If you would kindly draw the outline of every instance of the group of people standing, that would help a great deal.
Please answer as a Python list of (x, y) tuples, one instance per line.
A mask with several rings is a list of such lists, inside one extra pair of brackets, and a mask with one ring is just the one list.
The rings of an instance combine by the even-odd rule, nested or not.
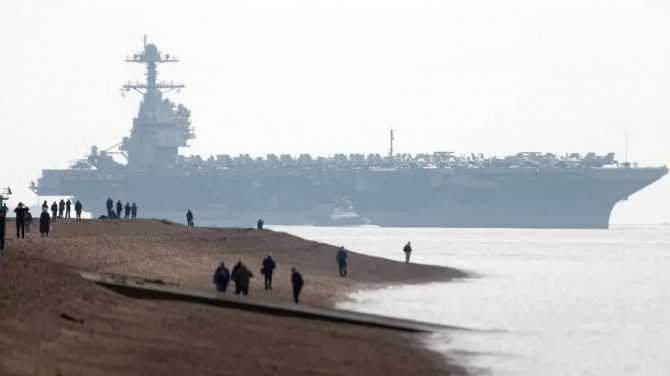
[[(28, 207), (21, 202), (20, 202), (14, 210), (16, 226), (16, 231), (17, 239), (23, 239), (27, 236), (31, 236), (31, 230), (33, 219)], [(6, 230), (6, 220), (9, 209), (5, 204), (0, 209), (0, 250), (4, 250)], [(51, 218), (47, 210), (43, 208), (43, 212), (40, 216), (40, 227), (39, 229), (42, 237), (48, 236), (51, 224)]]
[(132, 206), (128, 201), (125, 206), (124, 206), (120, 200), (117, 201), (116, 206), (116, 211), (114, 211), (114, 203), (110, 196), (106, 202), (107, 218), (121, 218), (122, 212), (124, 213), (124, 219), (137, 219), (137, 213), (138, 209), (137, 205), (133, 201)]
[[(51, 206), (48, 205), (47, 200), (44, 200), (42, 207), (42, 211), (48, 213), (49, 208), (52, 214), (51, 221), (54, 222), (58, 219), (71, 218), (71, 211), (72, 203), (70, 199), (66, 200), (62, 199), (58, 203), (54, 201)], [(81, 220), (81, 215), (83, 208), (83, 206), (79, 200), (77, 200), (74, 205), (76, 216), (76, 220)]]
[[(224, 262), (221, 262), (214, 272), (213, 278), (212, 282), (216, 285), (217, 292), (226, 292), (228, 284), (231, 280), (235, 283), (235, 295), (241, 294), (247, 296), (249, 292), (249, 283), (251, 278), (253, 278), (253, 274), (241, 260), (232, 267), (232, 272), (227, 269)], [(265, 291), (272, 290), (272, 281), (273, 275), (276, 265), (272, 255), (268, 255), (262, 262), (261, 274), (264, 276)], [(299, 303), (299, 296), (304, 284), (304, 280), (295, 267), (291, 267), (291, 282), (294, 302)]]

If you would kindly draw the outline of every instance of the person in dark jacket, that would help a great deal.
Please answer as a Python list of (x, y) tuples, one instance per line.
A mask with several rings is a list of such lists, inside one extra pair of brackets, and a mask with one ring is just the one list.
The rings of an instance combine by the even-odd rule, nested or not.
[(25, 238), (25, 213), (30, 210), (20, 201), (18, 205), (14, 210), (16, 214), (16, 220), (17, 238)]
[(136, 204), (134, 202), (131, 207), (131, 219), (135, 220), (137, 216), (137, 211), (138, 209)]
[(76, 218), (77, 221), (81, 220), (81, 214), (83, 207), (83, 206), (78, 199), (75, 204), (75, 208)]
[(338, 265), (339, 271), (339, 273), (341, 277), (345, 277), (348, 275), (347, 262), (347, 253), (344, 247), (340, 247), (336, 255), (336, 260)]
[(238, 269), (233, 273), (232, 278), (235, 283), (236, 287), (235, 292), (236, 295), (243, 294), (241, 295), (247, 296), (249, 291), (249, 280), (253, 277), (253, 273), (248, 269), (243, 262)]
[(263, 219), (259, 219), (257, 222), (257, 229), (262, 230), (263, 228), (264, 223)]
[(299, 304), (299, 295), (304, 284), (304, 280), (299, 272), (298, 273), (295, 267), (292, 267), (291, 270), (292, 274), (291, 275), (291, 281), (293, 293), (294, 302)]
[(231, 277), (229, 270), (228, 270), (225, 265), (222, 261), (215, 271), (213, 277), (213, 282), (216, 286), (216, 290), (219, 292), (225, 292)]
[(231, 276), (235, 275), (235, 273), (239, 270), (242, 265), (242, 264), (241, 260), (238, 260), (238, 264), (237, 262), (233, 267), (231, 271)]
[(124, 219), (130, 219), (131, 209), (130, 203), (126, 203), (125, 207), (124, 208)]
[(276, 263), (272, 257), (272, 255), (268, 255), (262, 262), (261, 274), (265, 275), (264, 276), (265, 290), (272, 290), (272, 280), (273, 272), (276, 267)]
[(56, 202), (55, 200), (51, 206), (52, 218), (52, 222), (55, 222), (57, 217), (57, 214), (58, 206)]
[(187, 226), (189, 227), (193, 227), (193, 215), (189, 208), (186, 214), (187, 222)]
[(3, 207), (0, 207), (0, 250), (4, 250), (4, 244), (6, 225), (6, 219), (7, 209), (6, 211), (4, 204)]
[(116, 217), (120, 219), (121, 217), (121, 213), (123, 209), (123, 205), (121, 201), (119, 199), (116, 204)]
[(62, 199), (61, 199), (58, 205), (58, 218), (62, 220), (63, 216), (65, 209), (65, 201)]
[(409, 263), (412, 250), (409, 240), (405, 246), (404, 245), (403, 251), (405, 254), (405, 262), (408, 263)]
[(114, 205), (113, 201), (110, 196), (106, 202), (106, 206), (108, 214), (107, 213), (108, 218), (111, 218), (113, 213), (113, 205)]
[(50, 230), (51, 219), (48, 212), (46, 208), (44, 208), (40, 216), (40, 231), (41, 237), (47, 236), (48, 237)]
[(47, 200), (44, 200), (43, 204), (42, 205), (42, 209), (49, 209), (49, 204), (48, 206)]
[(66, 211), (65, 214), (65, 218), (71, 219), (71, 203), (70, 199), (68, 199), (65, 204)]

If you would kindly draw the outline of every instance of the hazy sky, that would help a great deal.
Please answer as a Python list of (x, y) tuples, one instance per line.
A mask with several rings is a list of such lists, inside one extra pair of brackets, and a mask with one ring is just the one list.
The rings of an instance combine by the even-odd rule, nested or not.
[[(128, 80), (142, 80), (142, 66), (123, 62), (124, 58), (140, 50), (144, 34), (164, 52), (179, 55), (181, 63), (160, 66), (161, 78), (186, 83), (186, 89), (170, 97), (190, 108), (197, 137), (183, 154), (229, 154), (306, 153), (326, 155), (338, 152), (387, 153), (389, 127), (395, 128), (397, 152), (453, 151), (465, 154), (506, 155), (520, 151), (617, 153), (618, 160), (624, 160), (626, 131), (628, 135), (628, 159), (644, 165), (670, 165), (670, 42), (670, 4), (666, 1), (616, 0), (598, 1), (572, 0), (468, 0), (218, 1), (70, 0), (66, 1), (4, 0), (0, 4), (0, 105), (2, 137), (0, 186), (11, 186), (15, 192), (10, 205), (20, 200), (34, 204), (37, 199), (26, 187), (40, 176), (42, 168), (64, 168), (87, 153), (89, 146), (111, 147), (129, 133), (141, 97), (134, 93), (122, 98), (118, 88)], [(665, 178), (616, 207), (612, 221), (628, 223), (670, 222), (670, 178)]]

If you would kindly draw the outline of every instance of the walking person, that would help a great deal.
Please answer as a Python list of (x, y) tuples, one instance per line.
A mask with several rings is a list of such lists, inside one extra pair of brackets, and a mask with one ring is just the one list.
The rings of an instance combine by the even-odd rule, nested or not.
[(124, 208), (124, 219), (130, 219), (131, 208), (130, 203), (126, 203), (125, 207)]
[(189, 227), (193, 227), (193, 215), (189, 208), (186, 214), (187, 222), (187, 226)]
[(29, 208), (25, 207), (21, 201), (18, 205), (14, 210), (16, 214), (16, 228), (17, 238), (25, 238), (25, 213), (29, 211)]
[(48, 202), (47, 204), (47, 200), (44, 200), (43, 204), (42, 205), (42, 209), (46, 209), (44, 208), (48, 209), (49, 207)]
[(347, 253), (343, 246), (341, 246), (336, 255), (336, 260), (338, 265), (339, 273), (341, 277), (345, 277), (348, 275), (347, 262)]
[(65, 201), (62, 199), (61, 199), (58, 205), (58, 218), (61, 219), (63, 218), (63, 216), (65, 209)]
[(121, 201), (119, 199), (116, 204), (116, 218), (120, 219), (121, 217), (121, 213), (123, 209), (123, 205)]
[(65, 218), (70, 219), (71, 217), (71, 203), (70, 199), (68, 199), (65, 204), (66, 211), (65, 214)]
[(0, 250), (4, 250), (5, 231), (6, 229), (6, 215), (7, 211), (6, 206), (3, 205), (0, 209)]
[(41, 237), (45, 237), (46, 236), (48, 237), (50, 231), (51, 219), (49, 215), (48, 210), (44, 208), (40, 216), (40, 226), (39, 226)]
[(25, 232), (27, 236), (30, 236), (31, 234), (31, 226), (33, 222), (33, 219), (31, 214), (28, 210), (25, 214), (24, 224), (25, 228)]
[(213, 282), (216, 286), (216, 290), (219, 292), (225, 292), (231, 276), (229, 271), (225, 265), (223, 261), (216, 269), (213, 276)]
[(76, 220), (79, 221), (81, 220), (81, 214), (83, 207), (83, 206), (78, 199), (75, 204)]
[(52, 222), (55, 222), (57, 217), (57, 214), (58, 206), (56, 202), (55, 200), (51, 206), (52, 216)]
[(136, 204), (134, 202), (131, 207), (131, 219), (135, 220), (137, 215), (137, 211), (138, 209)]
[(408, 263), (410, 262), (410, 257), (412, 250), (409, 240), (405, 246), (404, 245), (403, 251), (405, 254), (405, 262)]
[(293, 298), (295, 303), (299, 303), (299, 296), (303, 286), (304, 285), (304, 281), (300, 273), (298, 272), (297, 271), (295, 267), (292, 267), (291, 270), (292, 274), (291, 275), (291, 281), (293, 294)]
[(253, 273), (248, 269), (244, 263), (241, 263), (238, 269), (233, 273), (232, 278), (235, 283), (235, 294), (238, 295), (243, 294), (241, 295), (247, 296), (249, 291), (249, 284), (250, 278), (253, 278)]
[(276, 264), (270, 253), (262, 262), (261, 274), (263, 274), (264, 278), (265, 290), (272, 290), (272, 280), (273, 272), (276, 267)]

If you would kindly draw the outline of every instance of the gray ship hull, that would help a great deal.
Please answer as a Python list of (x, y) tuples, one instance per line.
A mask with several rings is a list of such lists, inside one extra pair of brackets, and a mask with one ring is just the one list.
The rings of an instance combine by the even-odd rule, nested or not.
[(59, 171), (58, 178), (40, 186), (39, 195), (71, 195), (82, 201), (95, 216), (105, 214), (104, 204), (107, 198), (138, 204), (140, 217), (164, 218), (185, 223), (185, 210), (190, 209), (195, 213), (195, 222), (197, 226), (253, 227), (258, 218), (263, 218), (268, 225), (309, 225), (325, 223), (332, 212), (332, 198), (350, 196), (359, 216), (370, 219), (372, 225), (399, 227), (577, 228), (598, 229), (608, 228), (610, 214), (615, 204), (657, 180), (667, 173), (667, 168), (654, 168), (498, 169), (372, 169), (323, 172), (302, 169), (288, 170), (237, 170), (190, 173), (168, 170), (147, 174), (99, 175), (95, 170), (66, 175)]

